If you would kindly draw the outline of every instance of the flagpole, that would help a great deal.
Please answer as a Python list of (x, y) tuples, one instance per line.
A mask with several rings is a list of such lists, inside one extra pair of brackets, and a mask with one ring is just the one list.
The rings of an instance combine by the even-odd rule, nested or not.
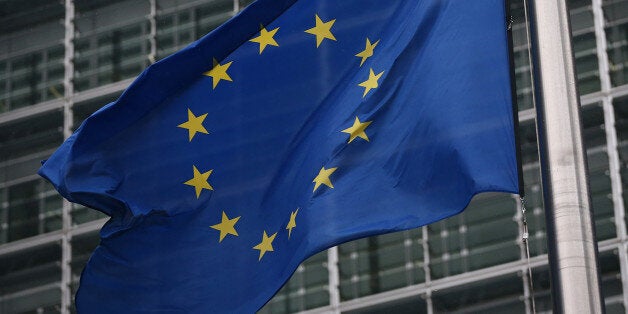
[(569, 16), (566, 0), (530, 0), (532, 35), (533, 64), (537, 119), (537, 129), (547, 227), (547, 234), (553, 303), (555, 313), (602, 313), (604, 309), (599, 282), (599, 270), (597, 256), (597, 247), (588, 182), (585, 150), (583, 144), (579, 100), (570, 31)]

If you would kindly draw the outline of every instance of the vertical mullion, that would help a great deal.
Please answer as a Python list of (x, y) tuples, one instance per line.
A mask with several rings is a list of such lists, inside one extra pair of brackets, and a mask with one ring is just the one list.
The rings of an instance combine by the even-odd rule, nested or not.
[(184, 44), (180, 42), (180, 33), (182, 28), (181, 27), (179, 20), (179, 16), (180, 12), (178, 12), (172, 14), (174, 32), (172, 32), (173, 40), (175, 48), (176, 47), (175, 51), (179, 50), (183, 45)]
[(197, 19), (196, 10), (192, 9), (189, 9), (190, 19), (192, 23), (192, 26), (189, 31), (189, 32), (193, 33), (191, 35), (192, 40), (196, 40), (201, 36), (198, 36), (197, 26), (198, 24)]
[(427, 309), (427, 314), (432, 314), (433, 312), (432, 294), (431, 283), (430, 258), (429, 247), (429, 234), (427, 225), (422, 227), (421, 226), (422, 232), (423, 258), (424, 256), (423, 268), (425, 275), (425, 281), (426, 293), (425, 297)]
[(40, 103), (41, 102), (45, 101), (47, 99), (48, 87), (48, 76), (49, 54), (50, 50), (43, 50), (42, 53), (41, 74), (41, 85), (42, 90), (39, 99)]
[(8, 189), (9, 188), (5, 187), (0, 190), (0, 194), (3, 194), (2, 200), (3, 200), (0, 204), (0, 243), (7, 243), (8, 241), (9, 216), (8, 213)]
[(339, 247), (335, 246), (327, 250), (327, 255), (328, 259), (327, 263), (328, 273), (329, 300), (332, 313), (340, 313), (339, 277), (338, 256), (338, 248)]
[(404, 266), (406, 281), (406, 286), (410, 286), (414, 284), (414, 267), (415, 269), (412, 252), (413, 242), (411, 234), (411, 231), (403, 231), (403, 240), (404, 262)]
[[(73, 82), (74, 74), (74, 49), (75, 27), (74, 23), (75, 15), (75, 9), (73, 0), (65, 0), (65, 17), (64, 26), (65, 30), (64, 45), (64, 94), (65, 96), (63, 109), (64, 119), (63, 128), (64, 138), (68, 138), (72, 134), (73, 118), (73, 112), (72, 112), (74, 88)], [(71, 271), (72, 252), (71, 239), (72, 241), (71, 224), (71, 203), (64, 198), (62, 210), (62, 230), (61, 247), (62, 251), (61, 262), (61, 308), (60, 312), (63, 314), (69, 314), (71, 303), (71, 289), (70, 289), (72, 270)]]
[(148, 59), (151, 64), (156, 62), (157, 43), (156, 38), (156, 21), (157, 7), (156, 0), (149, 0), (150, 10), (149, 16), (150, 30), (149, 36), (150, 52), (149, 51)]
[(38, 202), (37, 201), (38, 211), (38, 234), (43, 234), (45, 231), (45, 227), (46, 213), (44, 209), (45, 207), (44, 196), (45, 198), (44, 191), (44, 187), (43, 182), (42, 180), (38, 180), (36, 184), (36, 195)]
[(12, 61), (11, 59), (7, 59), (6, 68), (6, 96), (5, 100), (6, 110), (7, 111), (11, 110), (11, 104), (12, 86), (12, 74), (11, 76), (12, 68)]
[(238, 13), (240, 9), (239, 0), (233, 0), (233, 15), (237, 14)]
[(469, 253), (470, 251), (468, 247), (466, 239), (469, 229), (466, 222), (466, 217), (464, 212), (458, 215), (460, 224), (457, 231), (459, 240), (458, 240), (460, 245), (460, 249), (458, 253), (462, 262), (462, 272), (469, 272), (469, 264), (470, 264), (469, 260), (470, 258)]

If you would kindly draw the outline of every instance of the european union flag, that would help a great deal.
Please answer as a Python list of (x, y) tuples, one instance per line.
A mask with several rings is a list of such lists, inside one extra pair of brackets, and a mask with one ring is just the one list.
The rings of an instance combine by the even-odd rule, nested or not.
[(68, 200), (94, 208), (112, 216), (101, 231), (101, 241), (83, 272), (75, 303), (80, 313), (174, 312), (179, 313), (254, 312), (268, 301), (303, 260), (317, 252), (352, 239), (421, 226), (461, 212), (475, 194), (487, 191), (519, 192), (505, 7), (504, 0), (341, 0), (260, 0), (208, 35), (179, 52), (147, 68), (118, 100), (95, 113), (46, 161), (40, 171)]

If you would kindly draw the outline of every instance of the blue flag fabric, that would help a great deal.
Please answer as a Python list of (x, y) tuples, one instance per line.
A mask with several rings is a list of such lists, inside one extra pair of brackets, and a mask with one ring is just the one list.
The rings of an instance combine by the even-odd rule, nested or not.
[(371, 0), (260, 0), (196, 43), (146, 69), (119, 99), (93, 114), (43, 165), (40, 171), (66, 199), (100, 210), (111, 217), (101, 231), (101, 242), (84, 269), (75, 303), (81, 313), (174, 313), (253, 312), (265, 304), (306, 257), (347, 240), (417, 227), (460, 213), (475, 194), (486, 191), (519, 192), (513, 119), (505, 5), (503, 0)]

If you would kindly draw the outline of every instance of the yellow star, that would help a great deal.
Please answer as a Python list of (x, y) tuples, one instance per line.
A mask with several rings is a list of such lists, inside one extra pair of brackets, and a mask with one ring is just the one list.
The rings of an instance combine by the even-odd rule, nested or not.
[(350, 128), (345, 129), (340, 132), (342, 132), (350, 134), (350, 137), (348, 143), (351, 143), (355, 138), (359, 137), (367, 141), (369, 141), (369, 139), (366, 133), (365, 134), (365, 129), (370, 125), (372, 121), (360, 122), (359, 118), (356, 116), (355, 120), (353, 124)]
[(250, 40), (251, 42), (255, 42), (260, 44), (259, 49), (259, 54), (261, 54), (265, 48), (269, 45), (274, 46), (279, 46), (278, 44), (273, 37), (277, 32), (280, 28), (278, 27), (270, 31), (268, 31), (263, 27), (262, 26), (260, 33), (260, 35)]
[(209, 71), (203, 73), (203, 75), (212, 77), (213, 85), (214, 90), (218, 84), (221, 80), (232, 81), (231, 77), (227, 73), (227, 71), (233, 62), (231, 61), (227, 63), (222, 65), (214, 58), (213, 61), (213, 68)]
[(337, 170), (337, 167), (326, 169), (322, 167), (318, 175), (314, 178), (313, 183), (314, 181), (315, 185), (313, 192), (315, 192), (320, 185), (323, 184), (331, 188), (333, 188), (333, 186), (329, 178), (330, 175)]
[(374, 74), (372, 67), (370, 70), (369, 77), (367, 80), (357, 85), (365, 88), (363, 95), (363, 99), (370, 90), (378, 87), (378, 81), (384, 72), (384, 71), (381, 72), (376, 75), (377, 74)]
[(373, 56), (374, 50), (375, 46), (376, 47), (379, 42), (379, 40), (372, 44), (368, 38), (366, 38), (366, 46), (364, 50), (355, 55), (357, 57), (362, 57), (360, 65), (361, 67), (366, 60), (366, 59), (372, 56)]
[(296, 220), (295, 220), (298, 213), (299, 208), (297, 208), (296, 211), (292, 212), (291, 211), (290, 219), (286, 227), (286, 228), (289, 232), (289, 237), (290, 239), (292, 229), (296, 227)]
[(237, 223), (241, 216), (239, 216), (235, 218), (229, 219), (225, 212), (223, 210), (222, 214), (222, 218), (220, 223), (215, 225), (209, 226), (212, 228), (220, 231), (219, 243), (225, 238), (227, 234), (232, 234), (230, 235), (238, 236), (238, 234), (234, 227), (236, 223)]
[(325, 38), (336, 41), (336, 39), (331, 32), (331, 28), (336, 20), (334, 19), (327, 22), (323, 22), (317, 14), (315, 15), (316, 23), (315, 27), (309, 29), (304, 32), (311, 34), (316, 35), (317, 49)]
[(188, 129), (189, 133), (189, 141), (191, 141), (197, 132), (208, 134), (208, 132), (202, 124), (207, 115), (207, 113), (199, 116), (195, 116), (192, 111), (188, 108), (188, 121), (185, 122), (177, 126), (180, 128)]
[(266, 252), (270, 251), (274, 251), (272, 244), (277, 234), (278, 233), (275, 233), (269, 237), (268, 236), (266, 232), (267, 231), (264, 231), (262, 241), (252, 248), (260, 251), (258, 262), (263, 257)]
[(199, 198), (201, 193), (202, 189), (213, 190), (213, 188), (207, 181), (209, 177), (213, 171), (213, 169), (208, 171), (204, 173), (200, 173), (200, 171), (193, 165), (193, 178), (185, 182), (184, 184), (194, 186), (197, 198)]

